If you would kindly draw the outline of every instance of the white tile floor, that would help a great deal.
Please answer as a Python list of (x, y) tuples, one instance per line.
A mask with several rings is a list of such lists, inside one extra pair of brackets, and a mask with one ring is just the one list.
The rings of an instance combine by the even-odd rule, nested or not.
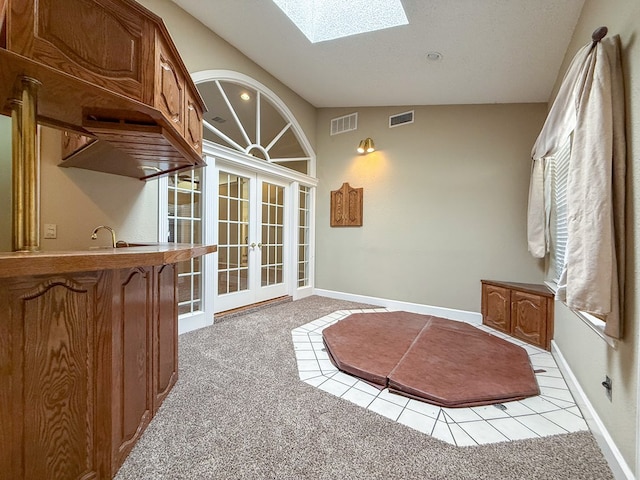
[(322, 329), (354, 313), (385, 312), (390, 310), (380, 309), (338, 311), (292, 330), (292, 338), (301, 380), (326, 392), (363, 407), (431, 436), (458, 446), (475, 445), (546, 436), (583, 430), (588, 428), (553, 358), (549, 352), (527, 344), (482, 325), (476, 327), (521, 346), (528, 352), (534, 370), (543, 369), (536, 377), (542, 393), (538, 396), (502, 404), (465, 408), (444, 408), (391, 393), (386, 389), (382, 391), (356, 378), (339, 371), (330, 361), (322, 341)]

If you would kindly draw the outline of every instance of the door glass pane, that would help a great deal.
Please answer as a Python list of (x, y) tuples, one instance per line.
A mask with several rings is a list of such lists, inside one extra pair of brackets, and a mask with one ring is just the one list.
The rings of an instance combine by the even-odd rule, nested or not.
[(298, 287), (309, 286), (309, 250), (310, 252), (309, 239), (310, 209), (310, 195), (311, 191), (309, 187), (301, 186), (299, 190), (299, 210), (298, 214), (299, 220), (298, 243)]
[(261, 223), (262, 239), (261, 284), (263, 287), (283, 283), (283, 276), (284, 264), (281, 251), (282, 253), (284, 247), (282, 234), (280, 232), (284, 225), (284, 217), (283, 213), (284, 199), (284, 187), (263, 182), (262, 195), (262, 216)]
[[(168, 178), (168, 218), (169, 224), (168, 241), (174, 243), (203, 243), (202, 232), (202, 219), (201, 215), (202, 207), (202, 170), (195, 170), (187, 173), (172, 174)], [(201, 308), (202, 284), (202, 265), (199, 258), (177, 263), (178, 275), (178, 311), (180, 315), (199, 312)]]
[(220, 295), (247, 290), (249, 277), (248, 268), (249, 197), (249, 178), (220, 171), (219, 176), (219, 187), (218, 200), (219, 204), (218, 237), (219, 242), (218, 249), (218, 294)]

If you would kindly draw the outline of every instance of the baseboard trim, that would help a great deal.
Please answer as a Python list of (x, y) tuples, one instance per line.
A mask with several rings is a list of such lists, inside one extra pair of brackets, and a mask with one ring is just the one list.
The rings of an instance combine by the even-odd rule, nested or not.
[(315, 288), (314, 293), (315, 295), (344, 300), (370, 304), (387, 308), (391, 310), (399, 310), (422, 314), (437, 316), (444, 318), (461, 321), (476, 325), (482, 324), (482, 315), (476, 312), (466, 311), (426, 305), (408, 302), (348, 293)]
[(178, 323), (178, 334), (180, 335), (195, 330), (205, 327), (213, 325), (213, 318), (207, 320), (205, 316), (200, 314), (192, 317), (185, 317), (179, 318)]
[(292, 295), (294, 301), (314, 295), (314, 288), (309, 286), (305, 287), (301, 287), (296, 289)]
[(551, 352), (559, 368), (585, 419), (614, 475), (617, 480), (634, 480), (635, 477), (594, 408), (578, 381), (555, 341), (551, 341)]
[(242, 315), (254, 312), (263, 308), (292, 301), (294, 297), (287, 295), (282, 296), (267, 300), (250, 304), (220, 312), (216, 312), (214, 315), (214, 324)]

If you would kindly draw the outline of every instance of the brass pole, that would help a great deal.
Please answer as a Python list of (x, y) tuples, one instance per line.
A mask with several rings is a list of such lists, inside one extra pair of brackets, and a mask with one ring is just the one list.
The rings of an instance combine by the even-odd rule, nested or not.
[(22, 129), (23, 125), (22, 118), (22, 101), (15, 99), (11, 101), (12, 117), (12, 247), (13, 251), (18, 251), (22, 250), (24, 245), (23, 216), (24, 204), (23, 199), (24, 173), (23, 168), (24, 164), (22, 144), (23, 134)]
[(37, 139), (37, 90), (40, 82), (32, 78), (22, 76), (20, 87), (20, 100), (14, 103), (12, 115), (13, 127), (13, 135), (12, 139), (14, 204), (13, 209), (14, 219), (13, 247), (15, 251), (38, 251), (40, 246), (40, 166)]

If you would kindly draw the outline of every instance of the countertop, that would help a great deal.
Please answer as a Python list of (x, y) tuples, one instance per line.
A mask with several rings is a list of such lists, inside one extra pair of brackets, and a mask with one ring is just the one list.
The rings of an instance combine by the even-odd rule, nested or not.
[(4, 278), (31, 275), (43, 275), (87, 271), (108, 270), (141, 266), (149, 266), (176, 263), (217, 251), (217, 245), (186, 244), (172, 243), (138, 243), (131, 246), (118, 248), (103, 248), (74, 251), (8, 252), (0, 252), (0, 278)]
[(480, 283), (492, 285), (505, 288), (513, 288), (522, 291), (538, 295), (542, 295), (546, 297), (554, 297), (554, 293), (544, 284), (536, 284), (526, 283), (510, 282), (489, 280), (483, 279)]

